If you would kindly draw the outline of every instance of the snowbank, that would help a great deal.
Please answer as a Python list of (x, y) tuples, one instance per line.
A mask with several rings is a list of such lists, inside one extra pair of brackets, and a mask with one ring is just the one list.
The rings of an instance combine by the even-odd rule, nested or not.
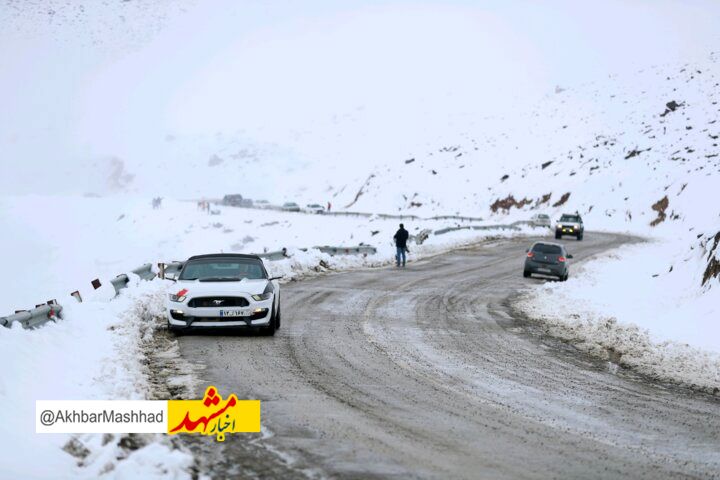
[(190, 478), (191, 456), (176, 449), (164, 435), (103, 435), (35, 434), (35, 399), (146, 399), (151, 391), (143, 360), (143, 343), (148, 341), (153, 326), (146, 320), (158, 303), (164, 288), (163, 282), (142, 282), (136, 277), (116, 300), (111, 286), (103, 287), (79, 305), (70, 297), (61, 300), (64, 306), (63, 319), (35, 330), (24, 330), (17, 325), (11, 329), (0, 329), (0, 359), (5, 367), (0, 378), (0, 403), (5, 406), (0, 432), (2, 440), (3, 460), (0, 475), (7, 478)]
[(697, 280), (703, 252), (698, 248), (680, 257), (685, 242), (659, 241), (625, 247), (616, 252), (608, 252), (577, 266), (568, 282), (547, 282), (533, 288), (516, 304), (528, 317), (539, 321), (547, 332), (573, 342), (580, 349), (661, 380), (674, 382), (713, 392), (720, 390), (720, 325), (717, 320), (717, 310), (720, 303), (720, 285), (702, 285)]

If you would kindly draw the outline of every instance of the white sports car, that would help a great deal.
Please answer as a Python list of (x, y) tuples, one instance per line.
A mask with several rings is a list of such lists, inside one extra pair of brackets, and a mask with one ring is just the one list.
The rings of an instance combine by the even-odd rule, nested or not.
[(168, 297), (167, 304), (168, 330), (179, 333), (192, 328), (196, 330), (233, 329), (255, 329), (266, 335), (273, 335), (280, 326), (281, 318), (279, 277), (269, 278), (262, 261), (257, 255), (233, 254), (210, 254), (190, 257), (184, 264)]

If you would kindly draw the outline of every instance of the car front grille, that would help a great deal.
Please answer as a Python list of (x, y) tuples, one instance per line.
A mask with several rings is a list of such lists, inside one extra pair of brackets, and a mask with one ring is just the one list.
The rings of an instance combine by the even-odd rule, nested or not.
[(257, 320), (264, 318), (268, 315), (267, 309), (263, 309), (264, 311), (259, 313), (255, 313), (250, 316), (246, 317), (193, 317), (193, 323), (214, 322), (241, 322)]
[(249, 305), (249, 303), (247, 299), (243, 297), (197, 297), (189, 300), (188, 306), (194, 308), (216, 307), (220, 308), (229, 307), (245, 307)]

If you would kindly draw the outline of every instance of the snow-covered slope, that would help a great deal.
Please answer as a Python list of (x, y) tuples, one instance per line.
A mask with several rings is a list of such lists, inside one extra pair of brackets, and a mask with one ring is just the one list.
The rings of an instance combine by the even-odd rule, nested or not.
[[(564, 208), (554, 207), (566, 193), (570, 195), (564, 209), (579, 210), (597, 223), (616, 226), (628, 223), (648, 224), (659, 215), (651, 209), (654, 203), (668, 195), (670, 206), (667, 213), (671, 221), (684, 220), (692, 223), (718, 216), (718, 206), (697, 204), (720, 172), (718, 84), (720, 80), (720, 58), (712, 53), (705, 61), (693, 64), (656, 66), (627, 77), (610, 77), (585, 86), (560, 88), (526, 112), (508, 112), (508, 118), (490, 122), (492, 126), (467, 123), (458, 126), (454, 136), (437, 139), (430, 149), (420, 144), (404, 158), (397, 158), (386, 165), (358, 175), (354, 184), (339, 195), (340, 203), (362, 210), (385, 207), (423, 212), (452, 211), (482, 215), (495, 211), (502, 213), (519, 208), (528, 211), (538, 208), (557, 213)], [(354, 197), (361, 188), (363, 193), (353, 204)], [(489, 208), (497, 201), (497, 210)]]

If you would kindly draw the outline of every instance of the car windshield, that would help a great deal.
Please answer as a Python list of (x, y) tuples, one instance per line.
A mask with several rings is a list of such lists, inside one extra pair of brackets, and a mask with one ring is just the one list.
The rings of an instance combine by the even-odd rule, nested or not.
[(576, 215), (562, 215), (560, 221), (563, 222), (570, 222), (579, 223), (580, 221), (580, 217)]
[(180, 280), (221, 281), (238, 281), (245, 278), (250, 279), (263, 279), (267, 278), (266, 272), (262, 264), (261, 260), (250, 258), (207, 258), (191, 260), (185, 265), (179, 277)]
[(545, 244), (535, 244), (532, 249), (534, 253), (552, 254), (556, 254), (558, 255), (562, 253), (561, 247), (557, 245)]

